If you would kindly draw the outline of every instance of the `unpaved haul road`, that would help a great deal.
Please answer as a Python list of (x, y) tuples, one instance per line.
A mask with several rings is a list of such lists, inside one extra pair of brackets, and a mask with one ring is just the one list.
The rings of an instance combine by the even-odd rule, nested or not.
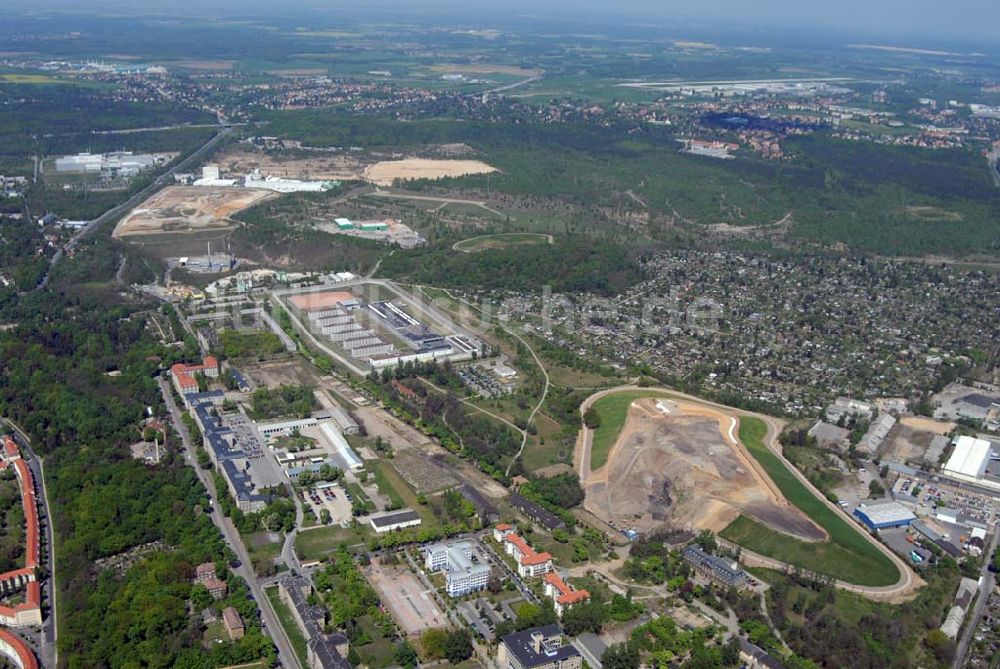
[[(605, 396), (616, 393), (640, 390), (663, 391), (692, 402), (728, 411), (739, 416), (754, 416), (764, 421), (768, 430), (764, 440), (765, 444), (810, 492), (836, 513), (843, 514), (842, 510), (812, 485), (804, 475), (784, 457), (777, 439), (785, 423), (781, 419), (733, 408), (680, 392), (664, 388), (643, 388), (633, 385), (626, 385), (600, 391), (586, 398), (581, 404), (579, 409), (581, 418), (594, 402)], [(900, 574), (900, 580), (890, 586), (863, 586), (839, 580), (833, 581), (836, 587), (859, 594), (869, 599), (892, 603), (899, 603), (913, 599), (924, 583), (901, 558), (854, 522), (849, 520), (850, 525), (893, 562)], [(583, 426), (579, 432), (574, 455), (574, 467), (583, 483), (591, 476), (590, 459), (593, 431)], [(790, 564), (741, 548), (741, 560), (745, 565), (763, 567), (785, 572), (795, 568)], [(731, 436), (735, 428), (735, 420), (730, 429)]]

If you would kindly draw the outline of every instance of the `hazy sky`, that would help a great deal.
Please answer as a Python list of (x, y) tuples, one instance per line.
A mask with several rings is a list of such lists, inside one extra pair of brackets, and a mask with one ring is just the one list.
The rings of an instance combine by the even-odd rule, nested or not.
[(748, 28), (771, 27), (816, 30), (875, 37), (898, 42), (916, 39), (983, 41), (1000, 44), (1000, 0), (490, 0), (484, 3), (473, 0), (299, 0), (214, 0), (208, 3), (198, 0), (95, 0), (2, 0), (6, 6), (36, 10), (48, 8), (88, 10), (103, 7), (112, 7), (138, 13), (147, 10), (157, 13), (169, 12), (179, 17), (186, 11), (194, 13), (219, 12), (235, 18), (242, 10), (264, 15), (268, 10), (288, 16), (296, 7), (312, 10), (348, 9), (357, 12), (368, 8), (377, 9), (396, 8), (401, 14), (446, 11), (457, 19), (468, 12), (484, 18), (494, 12), (499, 18), (515, 13), (555, 14), (578, 19), (614, 16), (625, 22), (655, 23), (679, 19)]

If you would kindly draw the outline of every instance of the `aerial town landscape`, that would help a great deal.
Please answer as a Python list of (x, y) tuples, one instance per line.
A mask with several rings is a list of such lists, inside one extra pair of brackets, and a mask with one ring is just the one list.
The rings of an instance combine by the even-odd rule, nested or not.
[(664, 8), (638, 0), (611, 3), (508, 0), (493, 8), (430, 0), (408, 7), (381, 0), (362, 6), (320, 2), (179, 4), (10, 0), (0, 34), (0, 668), (401, 669), (454, 665), (460, 669), (989, 668), (1000, 666), (1000, 49), (1000, 9), (968, 2), (946, 19), (924, 0), (814, 7), (767, 0), (751, 9), (729, 0)]

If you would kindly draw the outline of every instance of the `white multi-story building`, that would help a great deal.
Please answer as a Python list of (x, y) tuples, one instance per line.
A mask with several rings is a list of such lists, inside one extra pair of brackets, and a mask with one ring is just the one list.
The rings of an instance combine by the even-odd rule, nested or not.
[(473, 562), (472, 543), (467, 541), (434, 544), (424, 549), (426, 569), (431, 572), (446, 571), (446, 592), (453, 597), (458, 597), (487, 588), (491, 569), (488, 564)]

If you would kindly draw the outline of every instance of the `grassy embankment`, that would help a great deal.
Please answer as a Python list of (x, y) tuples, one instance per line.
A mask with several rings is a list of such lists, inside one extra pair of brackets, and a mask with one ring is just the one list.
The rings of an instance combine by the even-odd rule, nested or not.
[(852, 583), (868, 586), (886, 586), (897, 582), (900, 576), (898, 568), (839, 513), (831, 508), (802, 483), (763, 442), (767, 429), (765, 423), (759, 418), (743, 416), (740, 420), (739, 435), (742, 442), (787, 499), (827, 531), (830, 537), (829, 541), (814, 543), (800, 541), (769, 528), (745, 516), (740, 517), (723, 530), (721, 536), (753, 551), (811, 571)]
[(627, 419), (629, 407), (634, 400), (646, 397), (666, 396), (667, 392), (656, 390), (636, 390), (610, 394), (599, 399), (592, 405), (600, 418), (600, 424), (594, 432), (592, 440), (590, 465), (591, 469), (597, 469), (606, 464), (611, 450), (615, 443)]

